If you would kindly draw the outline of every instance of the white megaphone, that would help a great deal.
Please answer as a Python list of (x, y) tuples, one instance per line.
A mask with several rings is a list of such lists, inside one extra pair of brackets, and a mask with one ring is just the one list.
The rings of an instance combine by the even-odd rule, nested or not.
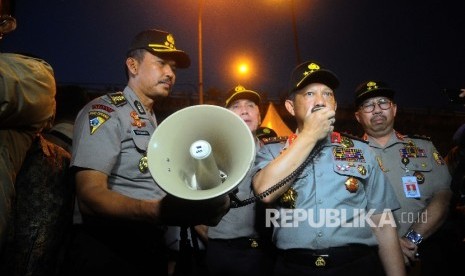
[(201, 200), (214, 198), (232, 191), (245, 177), (252, 165), (255, 157), (255, 142), (250, 130), (244, 121), (237, 115), (229, 110), (222, 107), (211, 105), (197, 105), (182, 109), (169, 116), (157, 127), (150, 140), (147, 151), (148, 167), (156, 183), (166, 192), (177, 197), (190, 200)]

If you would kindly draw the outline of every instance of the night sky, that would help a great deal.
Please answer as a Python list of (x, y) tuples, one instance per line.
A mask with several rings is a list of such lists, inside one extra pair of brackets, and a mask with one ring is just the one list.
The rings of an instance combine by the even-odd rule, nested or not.
[[(351, 105), (355, 86), (368, 79), (378, 79), (388, 82), (397, 92), (397, 101), (400, 106), (425, 108), (446, 106), (448, 102), (440, 92), (443, 87), (465, 87), (465, 1), (432, 0), (422, 1), (390, 0), (294, 0), (299, 48), (302, 61), (314, 59), (334, 71), (340, 77), (341, 87), (336, 91), (339, 105)], [(174, 34), (177, 47), (189, 53), (192, 60), (191, 68), (178, 71), (177, 82), (174, 90), (194, 93), (198, 86), (198, 0), (87, 0), (18, 0), (16, 8), (17, 30), (6, 36), (0, 46), (1, 52), (16, 52), (29, 53), (44, 58), (54, 67), (57, 82), (89, 86), (126, 85), (123, 67), (126, 48), (133, 36), (139, 31), (151, 28), (164, 29)], [(290, 0), (204, 0), (203, 25), (203, 63), (204, 91), (214, 88), (225, 92), (239, 83), (266, 94), (272, 99), (279, 99), (286, 92), (291, 71), (297, 63), (293, 32)], [(238, 57), (248, 58), (251, 63), (251, 73), (246, 77), (238, 77), (233, 68)]]

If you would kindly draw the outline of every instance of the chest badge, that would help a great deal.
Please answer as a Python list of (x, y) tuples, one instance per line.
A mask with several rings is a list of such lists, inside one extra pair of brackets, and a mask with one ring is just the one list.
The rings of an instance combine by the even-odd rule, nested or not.
[(425, 182), (425, 178), (423, 174), (420, 172), (416, 171), (413, 175), (416, 177), (418, 185), (419, 184), (423, 184)]
[(147, 154), (144, 154), (139, 161), (138, 168), (139, 166), (139, 171), (142, 173), (146, 173), (148, 170), (148, 159), (146, 155)]
[(345, 184), (346, 188), (350, 193), (354, 193), (358, 190), (359, 186), (358, 181), (355, 177), (350, 177), (346, 180)]
[(298, 196), (298, 194), (293, 188), (289, 188), (280, 198), (281, 207), (282, 206), (285, 208), (291, 209), (295, 209), (296, 205), (296, 200)]
[(359, 165), (358, 164), (357, 169), (361, 175), (366, 175), (367, 171), (365, 167), (363, 165)]
[(133, 122), (131, 123), (133, 126), (137, 126), (138, 128), (145, 127), (146, 125), (146, 123), (141, 120), (139, 116), (135, 111), (131, 111), (130, 115), (133, 119)]
[(405, 166), (409, 164), (410, 162), (409, 158), (405, 157), (404, 156), (401, 160), (402, 164), (406, 165)]
[(326, 266), (326, 262), (322, 256), (318, 256), (318, 257), (315, 261), (315, 266), (318, 267), (324, 267)]

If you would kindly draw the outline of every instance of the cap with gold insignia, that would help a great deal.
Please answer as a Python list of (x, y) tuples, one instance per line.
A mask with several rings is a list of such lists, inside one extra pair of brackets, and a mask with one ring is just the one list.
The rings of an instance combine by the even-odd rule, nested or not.
[(375, 97), (383, 96), (393, 100), (395, 92), (390, 88), (387, 83), (380, 81), (375, 81), (371, 80), (365, 82), (361, 84), (356, 88), (355, 95), (355, 105), (358, 106), (366, 100), (370, 98)]
[(290, 89), (289, 93), (291, 94), (297, 90), (302, 88), (308, 84), (313, 83), (321, 83), (326, 85), (332, 89), (336, 89), (339, 85), (339, 81), (336, 75), (331, 71), (325, 68), (320, 64), (316, 62), (312, 61), (307, 61), (297, 66), (293, 71), (291, 77)]
[(144, 49), (157, 56), (161, 58), (168, 58), (173, 59), (176, 63), (176, 67), (181, 68), (185, 68), (189, 67), (191, 62), (188, 54), (181, 50), (176, 49), (175, 44), (175, 40), (173, 35), (167, 32), (161, 30), (153, 29), (149, 29), (141, 32), (134, 37), (127, 51), (128, 55), (132, 51), (138, 49)]
[(260, 102), (261, 98), (259, 94), (253, 90), (247, 89), (243, 86), (242, 85), (238, 85), (232, 89), (228, 91), (227, 96), (225, 103), (225, 107), (228, 108), (235, 101), (239, 99), (246, 99), (250, 100), (256, 104), (258, 106), (260, 106)]

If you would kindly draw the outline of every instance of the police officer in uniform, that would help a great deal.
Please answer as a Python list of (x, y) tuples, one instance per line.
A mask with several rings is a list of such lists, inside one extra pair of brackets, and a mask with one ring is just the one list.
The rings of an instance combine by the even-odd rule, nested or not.
[[(393, 211), (398, 227), (398, 233), (406, 264), (410, 266), (419, 259), (425, 260), (422, 264), (423, 275), (434, 275), (438, 273), (437, 269), (444, 270), (444, 263), (441, 263), (441, 254), (438, 247), (434, 248), (431, 243), (426, 242), (441, 226), (447, 217), (448, 205), (451, 198), (450, 182), (451, 178), (446, 165), (443, 159), (431, 141), (424, 137), (402, 135), (393, 128), (397, 109), (394, 99), (394, 91), (385, 82), (370, 80), (359, 85), (355, 92), (356, 118), (365, 131), (364, 138), (375, 152), (378, 164), (388, 177), (401, 205), (400, 209)], [(425, 239), (426, 246), (421, 245)]]
[(184, 52), (176, 48), (174, 36), (162, 30), (150, 29), (141, 32), (134, 37), (127, 52), (126, 65), (128, 84), (122, 92), (110, 93), (95, 99), (87, 104), (80, 112), (75, 123), (73, 139), (73, 154), (71, 166), (76, 170), (76, 191), (80, 210), (83, 217), (83, 231), (77, 238), (72, 271), (77, 274), (91, 275), (102, 272), (106, 275), (167, 275), (167, 267), (164, 236), (165, 225), (176, 225), (217, 224), (229, 207), (229, 198), (225, 196), (205, 201), (187, 201), (165, 194), (154, 181), (148, 169), (146, 153), (149, 140), (158, 124), (153, 110), (154, 102), (160, 97), (167, 97), (175, 83), (177, 68), (187, 68), (190, 64), (190, 57)]
[(405, 270), (391, 209), (396, 210), (399, 206), (388, 180), (377, 164), (374, 156), (366, 143), (345, 137), (339, 133), (333, 132), (335, 119), (336, 102), (334, 92), (340, 83), (334, 73), (324, 68), (317, 62), (307, 61), (297, 66), (292, 73), (289, 95), (285, 103), (286, 108), (297, 121), (297, 132), (290, 136), (284, 147), (280, 144), (265, 145), (258, 153), (255, 162), (253, 184), (256, 193), (264, 195), (263, 201), (274, 204), (276, 209), (266, 218), (274, 227), (273, 240), (279, 250), (274, 275), (385, 275), (405, 275)]
[[(207, 264), (209, 271), (212, 275), (268, 275), (271, 270), (273, 262), (273, 252), (268, 234), (264, 226), (264, 207), (262, 203), (253, 203), (231, 209), (222, 219), (217, 226), (208, 228)], [(255, 145), (256, 152), (264, 143), (256, 136), (256, 132), (261, 122), (260, 107), (261, 96), (257, 92), (239, 85), (228, 91), (225, 107), (240, 116), (247, 125), (252, 133), (255, 137)], [(254, 196), (251, 184), (251, 176), (249, 173), (240, 183), (234, 193), (235, 197), (240, 200), (245, 200)]]

